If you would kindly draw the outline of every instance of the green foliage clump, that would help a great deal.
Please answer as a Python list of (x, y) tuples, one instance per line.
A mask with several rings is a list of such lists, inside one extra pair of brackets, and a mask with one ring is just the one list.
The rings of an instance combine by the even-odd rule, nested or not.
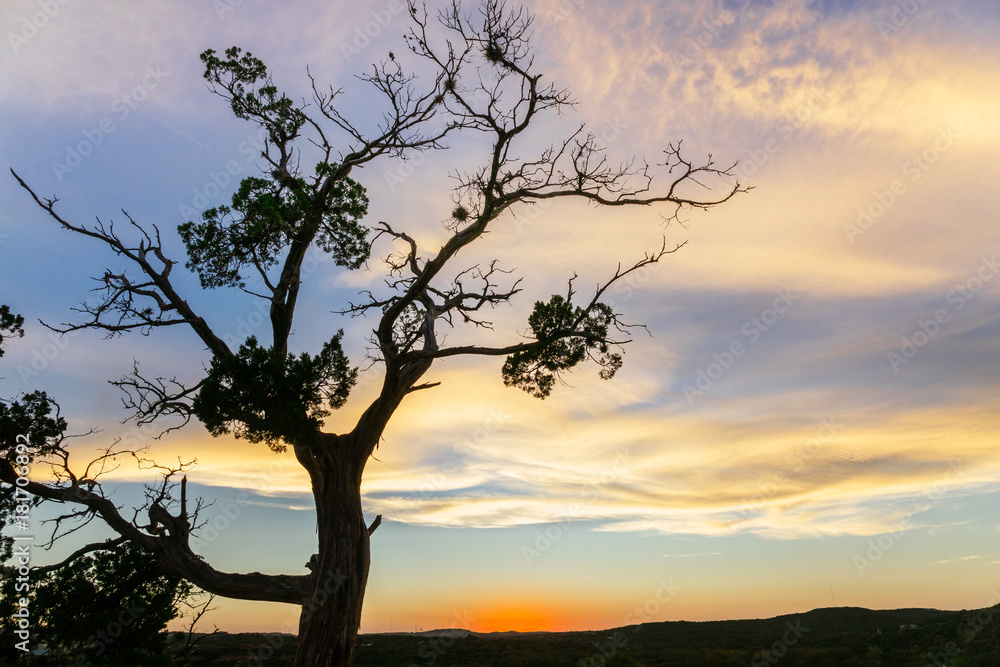
[[(53, 411), (54, 402), (44, 392), (34, 391), (16, 400), (0, 401), (0, 456), (16, 467), (26, 465), (30, 468), (40, 458), (55, 452), (67, 425), (66, 420)], [(15, 496), (12, 487), (0, 484), (0, 529), (17, 520), (17, 506), (24, 503), (23, 498)], [(4, 534), (0, 539), (0, 563), (12, 557), (13, 538)], [(40, 499), (33, 497), (29, 502), (30, 506), (37, 506)], [(20, 453), (17, 445), (22, 445)], [(28, 453), (22, 453), (25, 447)]]
[[(615, 321), (615, 315), (610, 306), (599, 302), (588, 309), (575, 306), (566, 298), (555, 294), (548, 303), (537, 301), (528, 321), (533, 337), (544, 344), (536, 349), (515, 352), (507, 358), (502, 370), (504, 385), (517, 387), (536, 397), (543, 399), (549, 395), (560, 373), (571, 369), (589, 357), (602, 366), (599, 375), (602, 379), (611, 379), (622, 364), (621, 354), (611, 352), (608, 337), (609, 328)], [(601, 355), (595, 358), (594, 351)]]
[[(338, 265), (353, 269), (360, 267), (369, 256), (368, 228), (359, 221), (367, 213), (368, 199), (364, 187), (347, 177), (330, 184), (325, 201), (319, 204), (322, 213), (314, 213), (319, 193), (302, 178), (290, 179), (288, 189), (268, 179), (249, 177), (242, 180), (239, 190), (232, 196), (232, 206), (222, 206), (206, 210), (200, 223), (188, 222), (178, 227), (189, 257), (187, 267), (197, 272), (204, 288), (215, 288), (224, 286), (243, 287), (242, 270), (253, 265), (265, 269), (276, 265), (283, 250), (296, 241), (307, 243), (315, 236), (316, 243), (332, 256)], [(320, 163), (318, 172), (330, 166)]]
[(341, 346), (343, 331), (339, 330), (316, 356), (304, 353), (297, 357), (289, 354), (281, 360), (271, 348), (260, 347), (255, 337), (250, 337), (233, 357), (213, 359), (210, 371), (193, 403), (194, 412), (214, 436), (230, 433), (255, 443), (264, 442), (275, 451), (284, 451), (286, 441), (319, 429), (330, 408), (342, 407), (357, 379), (357, 368), (351, 368)]
[(23, 328), (23, 316), (17, 314), (11, 313), (9, 306), (4, 304), (0, 304), (0, 357), (4, 355), (3, 345), (4, 339), (15, 336), (19, 337), (23, 337), (24, 333)]
[(236, 47), (231, 47), (223, 60), (212, 49), (200, 54), (206, 68), (204, 75), (211, 85), (223, 88), (237, 117), (254, 122), (267, 131), (270, 145), (276, 152), (268, 178), (250, 177), (243, 179), (229, 206), (224, 205), (204, 211), (201, 222), (190, 221), (178, 227), (189, 258), (187, 266), (199, 274), (203, 288), (244, 287), (242, 271), (251, 266), (262, 272), (278, 263), (281, 253), (297, 242), (303, 249), (314, 242), (331, 255), (338, 265), (354, 269), (362, 265), (370, 254), (369, 229), (360, 223), (367, 211), (369, 201), (363, 186), (345, 175), (337, 175), (338, 165), (321, 160), (315, 167), (315, 179), (308, 181), (297, 173), (291, 147), (307, 120), (306, 114), (274, 86), (262, 61)]
[(305, 113), (294, 105), (293, 101), (284, 94), (279, 94), (272, 82), (263, 61), (235, 46), (225, 50), (226, 59), (220, 59), (212, 48), (199, 55), (205, 66), (204, 78), (211, 83), (221, 85), (231, 92), (231, 108), (238, 118), (266, 123), (273, 128), (272, 133), (286, 140), (297, 136), (306, 119)]
[(54, 411), (54, 402), (44, 391), (33, 391), (16, 400), (0, 401), (0, 450), (5, 458), (12, 461), (18, 435), (25, 436), (33, 458), (50, 454), (56, 450), (59, 440), (67, 428), (67, 424), (64, 418)]

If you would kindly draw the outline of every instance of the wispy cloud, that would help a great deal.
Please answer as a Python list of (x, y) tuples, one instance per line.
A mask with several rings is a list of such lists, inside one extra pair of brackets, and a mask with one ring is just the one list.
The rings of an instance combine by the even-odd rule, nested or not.
[(663, 557), (668, 558), (697, 558), (701, 557), (722, 555), (722, 552), (712, 552), (710, 553), (688, 554), (664, 554)]
[[(972, 556), (968, 556), (943, 560), (930, 563), (932, 565), (938, 565), (980, 559), (985, 557), (977, 554)], [(996, 561), (992, 561), (995, 563)]]

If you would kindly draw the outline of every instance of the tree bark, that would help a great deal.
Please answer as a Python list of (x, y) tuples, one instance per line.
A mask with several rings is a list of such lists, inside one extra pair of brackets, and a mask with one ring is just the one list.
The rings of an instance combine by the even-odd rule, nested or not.
[(361, 503), (361, 477), (366, 459), (352, 438), (322, 433), (319, 446), (296, 448), (296, 455), (310, 474), (317, 512), (318, 552), (311, 560), (309, 566), (312, 571), (309, 594), (304, 601), (300, 619), (295, 667), (344, 667), (352, 665), (370, 564), (369, 534), (364, 519)]

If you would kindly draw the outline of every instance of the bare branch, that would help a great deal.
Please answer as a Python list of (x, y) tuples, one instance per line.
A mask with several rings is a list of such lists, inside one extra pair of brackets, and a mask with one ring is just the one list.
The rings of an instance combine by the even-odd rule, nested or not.
[[(64, 333), (85, 328), (102, 329), (112, 335), (135, 329), (148, 333), (151, 328), (179, 324), (188, 324), (205, 344), (218, 356), (231, 356), (229, 348), (175, 291), (170, 281), (170, 274), (175, 262), (166, 258), (163, 252), (158, 228), (154, 225), (152, 234), (138, 224), (124, 211), (130, 225), (141, 237), (137, 246), (128, 246), (115, 232), (113, 222), (106, 226), (100, 219), (93, 228), (67, 222), (54, 208), (58, 200), (41, 198), (15, 171), (11, 171), (18, 183), (30, 194), (37, 204), (65, 229), (103, 242), (117, 254), (124, 256), (140, 268), (150, 281), (135, 283), (122, 274), (115, 274), (109, 271), (98, 280), (103, 283), (104, 300), (97, 306), (84, 306), (78, 311), (91, 316), (88, 321), (56, 330)], [(149, 300), (149, 305), (138, 305), (136, 298)], [(118, 319), (107, 320), (104, 316), (116, 314)]]
[(210, 592), (204, 603), (198, 604), (192, 604), (186, 598), (181, 602), (193, 612), (191, 620), (183, 631), (185, 635), (184, 644), (176, 649), (175, 659), (186, 657), (193, 653), (198, 644), (207, 638), (219, 633), (219, 628), (215, 625), (212, 632), (204, 633), (199, 633), (199, 637), (195, 638), (195, 628), (205, 614), (211, 611), (217, 610), (217, 608), (211, 606), (217, 596)]
[(134, 360), (132, 375), (110, 383), (121, 389), (125, 395), (122, 400), (124, 407), (132, 412), (136, 417), (136, 422), (139, 426), (150, 424), (160, 417), (169, 416), (177, 416), (182, 419), (181, 423), (169, 427), (162, 431), (157, 438), (187, 425), (193, 416), (191, 401), (203, 384), (203, 380), (192, 386), (186, 387), (175, 378), (156, 377), (151, 379), (144, 378), (139, 371), (138, 362)]
[[(668, 249), (665, 238), (660, 250), (650, 253), (623, 271), (620, 265), (612, 277), (597, 288), (589, 303), (582, 307), (581, 312), (572, 325), (564, 330), (556, 331), (546, 338), (496, 347), (471, 345), (441, 348), (436, 350), (423, 350), (410, 353), (414, 358), (430, 358), (435, 359), (462, 355), (483, 356), (508, 356), (518, 352), (535, 350), (560, 339), (579, 337), (588, 335), (579, 328), (583, 321), (594, 311), (603, 295), (609, 287), (631, 273), (661, 260), (664, 256), (676, 252), (687, 243), (680, 243)], [(624, 333), (629, 329), (644, 326), (624, 323), (615, 314), (612, 323), (618, 331)], [(599, 341), (609, 345), (620, 346), (632, 341), (606, 339)], [(572, 302), (575, 292), (570, 281), (567, 301)]]
[[(103, 542), (88, 544), (78, 549), (58, 563), (46, 566), (33, 567), (31, 571), (32, 576), (43, 575), (63, 568), (77, 559), (82, 556), (97, 551), (109, 551), (128, 541), (122, 537), (117, 538), (108, 540)], [(9, 568), (5, 567), (1, 570), (6, 574), (10, 574), (14, 572), (14, 568)]]
[[(78, 510), (63, 516), (63, 521), (74, 516), (86, 521), (99, 517), (122, 538), (126, 539), (153, 553), (165, 572), (185, 578), (206, 591), (229, 597), (301, 604), (307, 594), (309, 580), (307, 576), (248, 574), (233, 574), (216, 570), (189, 548), (186, 530), (165, 531), (163, 535), (153, 535), (142, 531), (139, 526), (123, 517), (112, 501), (101, 494), (99, 485), (90, 485), (92, 490), (84, 488), (85, 484), (52, 484), (30, 481), (20, 487), (36, 498), (79, 506)], [(10, 461), (0, 458), (0, 481), (13, 485), (17, 482), (18, 474)], [(162, 508), (151, 513), (176, 528), (179, 518), (169, 514)], [(88, 470), (96, 466), (97, 470), (93, 476), (99, 476), (107, 458), (116, 454), (109, 449), (104, 456), (89, 465)], [(79, 479), (66, 468), (64, 478)]]

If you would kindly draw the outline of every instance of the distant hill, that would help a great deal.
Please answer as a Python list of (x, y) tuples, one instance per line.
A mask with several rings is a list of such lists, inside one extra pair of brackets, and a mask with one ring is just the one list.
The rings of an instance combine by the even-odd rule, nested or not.
[[(356, 667), (416, 667), (431, 666), (480, 667), (690, 667), (771, 667), (905, 666), (946, 665), (953, 667), (1000, 667), (1000, 605), (987, 609), (968, 611), (943, 611), (931, 609), (871, 610), (851, 607), (826, 608), (765, 619), (696, 622), (682, 621), (651, 623), (599, 631), (555, 633), (476, 633), (461, 629), (447, 629), (416, 633), (371, 634), (359, 636)], [(293, 635), (220, 633), (205, 639), (187, 665), (234, 665), (241, 664), (290, 665), (296, 640)]]

